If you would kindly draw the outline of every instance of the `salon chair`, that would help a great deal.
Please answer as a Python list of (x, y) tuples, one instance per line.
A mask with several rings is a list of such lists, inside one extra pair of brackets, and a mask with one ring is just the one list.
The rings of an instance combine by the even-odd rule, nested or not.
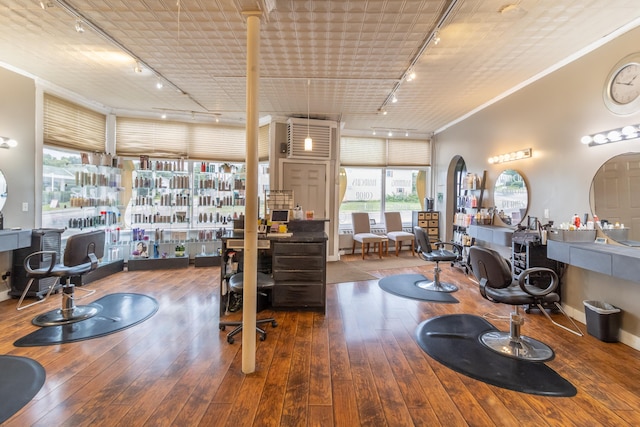
[[(418, 253), (421, 258), (426, 261), (435, 262), (434, 277), (433, 281), (425, 281), (419, 282), (415, 285), (426, 290), (441, 292), (454, 292), (458, 290), (458, 287), (452, 284), (440, 282), (439, 277), (441, 270), (439, 266), (439, 262), (454, 262), (460, 257), (459, 246), (455, 244), (438, 241), (434, 243), (437, 249), (433, 249), (427, 231), (423, 228), (419, 226), (414, 226), (414, 232)], [(454, 252), (443, 248), (447, 245), (451, 246)]]
[[(262, 272), (257, 272), (257, 276), (256, 283), (258, 295), (267, 295), (263, 292), (273, 289), (275, 284), (274, 279), (269, 275)], [(224, 331), (227, 326), (234, 326), (235, 328), (227, 334), (227, 341), (230, 345), (234, 343), (234, 336), (241, 332), (243, 328), (243, 321), (219, 321), (219, 330)], [(238, 272), (229, 278), (229, 289), (234, 292), (242, 294), (243, 292), (243, 287), (244, 277), (242, 272)], [(273, 318), (256, 319), (256, 330), (259, 334), (259, 339), (263, 342), (266, 338), (266, 331), (258, 326), (259, 324), (271, 323), (272, 327), (277, 327), (277, 321)]]
[[(559, 283), (559, 278), (554, 270), (542, 267), (533, 267), (525, 270), (514, 280), (510, 264), (497, 252), (488, 248), (477, 246), (472, 246), (469, 251), (469, 255), (472, 272), (479, 282), (480, 293), (484, 298), (493, 302), (513, 305), (513, 310), (509, 316), (510, 324), (510, 332), (496, 331), (486, 332), (480, 336), (480, 340), (486, 347), (500, 354), (523, 360), (538, 361), (545, 361), (554, 358), (554, 352), (549, 346), (528, 336), (521, 335), (521, 327), (526, 322), (520, 311), (520, 305), (536, 305), (541, 312), (554, 324), (581, 337), (582, 333), (575, 323), (565, 312), (559, 303), (560, 297), (555, 291)], [(554, 321), (543, 307), (543, 304), (555, 304), (559, 311), (565, 315), (577, 330), (572, 330)], [(541, 277), (548, 277), (548, 285), (544, 288), (527, 284), (527, 277), (532, 274)]]
[(376, 247), (377, 244), (379, 258), (382, 258), (382, 243), (387, 237), (372, 233), (371, 234), (369, 213), (355, 212), (352, 215), (352, 224), (354, 233), (353, 235), (352, 254), (355, 254), (356, 243), (361, 243), (362, 259), (366, 258), (364, 254), (369, 252), (370, 246), (372, 243)]
[[(75, 296), (76, 287), (71, 281), (72, 277), (81, 276), (98, 268), (99, 259), (103, 257), (105, 242), (105, 230), (97, 230), (74, 235), (68, 238), (65, 247), (62, 263), (58, 263), (57, 251), (37, 251), (27, 256), (24, 261), (24, 267), (29, 280), (18, 302), (17, 309), (21, 310), (45, 302), (54, 290), (60, 288), (59, 283), (63, 283), (61, 288), (62, 292), (62, 304), (61, 309), (53, 310), (42, 314), (33, 319), (32, 323), (38, 326), (51, 326), (68, 324), (78, 322), (95, 316), (101, 309), (97, 306), (92, 305), (76, 306), (75, 301), (81, 299)], [(50, 286), (44, 298), (26, 305), (22, 305), (25, 297), (34, 281), (55, 276), (56, 279)], [(39, 268), (32, 268), (30, 262), (34, 259), (50, 258), (48, 265), (39, 261)], [(93, 294), (96, 290), (89, 290), (78, 287), (77, 289), (86, 293), (83, 298)]]
[(385, 218), (386, 235), (389, 240), (394, 242), (395, 250), (395, 255), (398, 256), (404, 242), (410, 245), (412, 256), (415, 256), (414, 244), (415, 240), (414, 234), (404, 231), (403, 232), (402, 221), (400, 212), (384, 212)]

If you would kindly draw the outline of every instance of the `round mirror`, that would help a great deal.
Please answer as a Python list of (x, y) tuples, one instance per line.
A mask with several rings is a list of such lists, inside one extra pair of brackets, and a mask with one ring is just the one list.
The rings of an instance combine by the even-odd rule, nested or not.
[(0, 171), (0, 210), (2, 210), (5, 204), (7, 196), (7, 183), (4, 175), (2, 171)]
[(601, 221), (602, 230), (608, 238), (622, 244), (630, 246), (640, 246), (640, 208), (638, 204), (639, 191), (637, 186), (640, 179), (640, 153), (624, 153), (616, 156), (606, 161), (597, 171), (592, 182), (590, 194), (591, 213)]
[(528, 192), (526, 183), (522, 175), (518, 172), (514, 170), (505, 170), (498, 176), (494, 189), (494, 201), (496, 209), (496, 214), (508, 225), (517, 225), (521, 223), (526, 216), (528, 205)]

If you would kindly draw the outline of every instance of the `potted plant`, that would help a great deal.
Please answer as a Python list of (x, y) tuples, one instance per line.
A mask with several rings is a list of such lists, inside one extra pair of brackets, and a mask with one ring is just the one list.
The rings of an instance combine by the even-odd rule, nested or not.
[(178, 244), (175, 248), (175, 255), (176, 257), (180, 257), (184, 256), (185, 252), (185, 246), (182, 244)]

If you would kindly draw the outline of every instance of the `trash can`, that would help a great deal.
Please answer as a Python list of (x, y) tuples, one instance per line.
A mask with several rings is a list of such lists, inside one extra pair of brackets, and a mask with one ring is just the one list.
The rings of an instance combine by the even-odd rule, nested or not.
[(597, 301), (583, 301), (585, 309), (587, 328), (587, 332), (591, 335), (605, 342), (618, 342), (621, 313), (619, 308), (605, 302)]

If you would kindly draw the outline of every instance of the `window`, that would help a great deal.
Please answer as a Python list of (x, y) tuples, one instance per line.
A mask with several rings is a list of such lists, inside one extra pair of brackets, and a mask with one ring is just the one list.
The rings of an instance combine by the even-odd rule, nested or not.
[(345, 167), (341, 172), (341, 190), (344, 185), (344, 193), (339, 211), (340, 225), (344, 227), (351, 227), (351, 212), (367, 212), (375, 224), (383, 224), (385, 211), (399, 211), (404, 224), (410, 224), (412, 220), (412, 211), (421, 209), (420, 198), (418, 188), (426, 188), (425, 175), (425, 169), (380, 168), (365, 168)]

